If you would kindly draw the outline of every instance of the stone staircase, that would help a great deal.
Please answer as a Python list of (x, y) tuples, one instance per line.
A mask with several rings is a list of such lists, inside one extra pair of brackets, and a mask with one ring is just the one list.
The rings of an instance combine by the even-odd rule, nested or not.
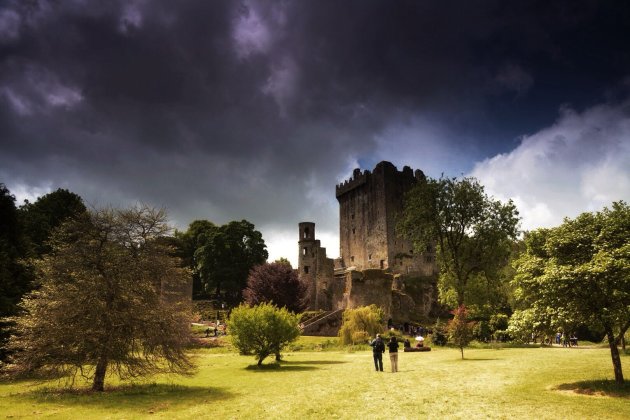
[(320, 336), (336, 336), (340, 328), (344, 309), (339, 309), (332, 311), (324, 312), (316, 317), (307, 321), (306, 323), (300, 325), (303, 335)]

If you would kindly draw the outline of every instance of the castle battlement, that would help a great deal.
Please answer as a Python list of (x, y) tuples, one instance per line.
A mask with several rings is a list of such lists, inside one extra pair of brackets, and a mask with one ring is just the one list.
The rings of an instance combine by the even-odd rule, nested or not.
[(363, 173), (358, 167), (353, 172), (353, 176), (349, 179), (341, 183), (336, 186), (336, 196), (337, 198), (346, 193), (366, 183), (368, 178), (371, 174), (369, 170), (365, 170)]

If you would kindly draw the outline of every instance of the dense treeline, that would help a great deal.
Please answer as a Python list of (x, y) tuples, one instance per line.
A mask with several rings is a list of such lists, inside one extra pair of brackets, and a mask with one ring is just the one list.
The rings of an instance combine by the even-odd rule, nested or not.
[[(86, 209), (81, 198), (77, 195), (64, 189), (60, 189), (40, 197), (33, 203), (26, 201), (18, 208), (15, 198), (4, 184), (0, 184), (0, 318), (16, 314), (18, 304), (24, 295), (35, 288), (37, 284), (31, 262), (50, 251), (48, 241), (53, 231), (61, 225), (64, 221), (85, 213)], [(1, 320), (0, 327), (0, 360), (6, 357), (4, 344), (8, 336), (7, 323)]]

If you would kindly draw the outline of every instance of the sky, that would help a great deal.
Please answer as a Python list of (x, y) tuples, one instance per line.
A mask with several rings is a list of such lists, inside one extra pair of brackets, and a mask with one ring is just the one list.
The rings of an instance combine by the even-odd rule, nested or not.
[(283, 256), (296, 264), (299, 221), (316, 222), (316, 234), (331, 257), (339, 256), (338, 215), (335, 185), (350, 177), (354, 168), (371, 169), (381, 160), (422, 170), (427, 176), (475, 176), (493, 197), (517, 203), (524, 230), (554, 226), (585, 211), (596, 211), (618, 200), (630, 201), (630, 4), (626, 1), (476, 1), (426, 0), (422, 1), (318, 0), (285, 1), (129, 0), (0, 0), (0, 179), (21, 203), (63, 187), (80, 195), (88, 205), (121, 207), (142, 203), (166, 208), (173, 226), (183, 231), (193, 220), (206, 219), (218, 224), (246, 218), (262, 232), (272, 261)]

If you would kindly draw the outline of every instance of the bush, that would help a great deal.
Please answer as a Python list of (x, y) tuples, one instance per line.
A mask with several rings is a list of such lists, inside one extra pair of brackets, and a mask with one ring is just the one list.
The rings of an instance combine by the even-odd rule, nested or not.
[[(342, 325), (339, 331), (340, 340), (343, 345), (363, 343), (368, 340), (362, 337), (367, 336), (368, 339), (373, 336), (383, 330), (383, 311), (375, 305), (371, 305), (366, 307), (361, 307), (354, 309), (348, 309), (344, 311)], [(363, 341), (355, 341), (355, 339), (360, 339)]]
[(233, 345), (244, 355), (254, 355), (258, 361), (259, 367), (265, 358), (273, 354), (279, 362), (281, 358), (281, 351), (289, 344), (297, 339), (300, 335), (300, 330), (298, 326), (298, 316), (289, 312), (286, 308), (279, 309), (272, 304), (265, 303), (251, 307), (244, 305), (239, 306), (232, 311), (228, 325)]
[(448, 333), (445, 324), (438, 319), (433, 327), (433, 332), (431, 336), (431, 341), (434, 345), (445, 346), (448, 341)]

